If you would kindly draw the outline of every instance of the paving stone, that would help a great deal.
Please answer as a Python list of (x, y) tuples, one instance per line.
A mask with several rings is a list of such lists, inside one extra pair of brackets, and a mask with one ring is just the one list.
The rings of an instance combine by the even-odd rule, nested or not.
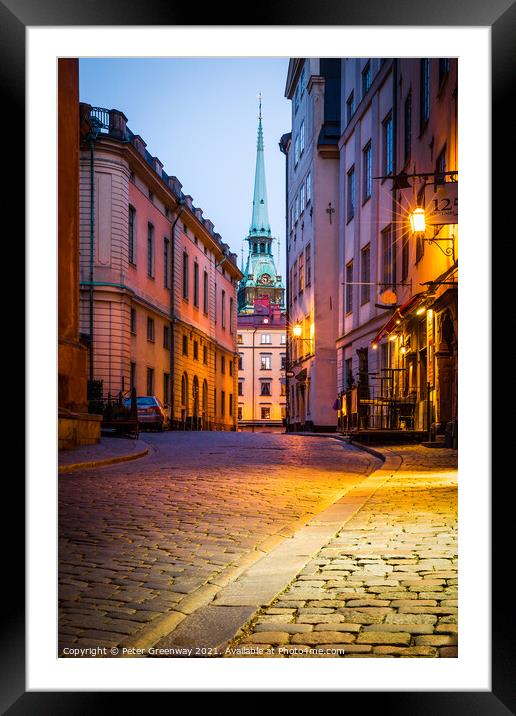
[(358, 635), (357, 639), (357, 643), (362, 643), (376, 645), (388, 644), (401, 645), (401, 644), (408, 645), (411, 639), (411, 634), (404, 632), (389, 632), (371, 631), (369, 632), (363, 632)]
[(315, 632), (315, 631), (309, 634), (299, 634), (293, 636), (291, 642), (294, 644), (299, 643), (311, 645), (316, 645), (345, 644), (354, 642), (356, 637), (355, 634), (335, 631), (323, 631)]
[(289, 639), (290, 634), (283, 632), (272, 632), (268, 631), (254, 634), (246, 637), (246, 641), (250, 643), (256, 643), (272, 645), (275, 644), (286, 644)]

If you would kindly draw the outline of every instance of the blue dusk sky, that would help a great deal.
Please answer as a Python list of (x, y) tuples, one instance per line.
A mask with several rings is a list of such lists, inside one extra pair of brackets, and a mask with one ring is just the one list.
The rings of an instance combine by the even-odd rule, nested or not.
[(273, 235), (281, 240), (281, 274), (285, 276), (285, 158), (277, 146), (281, 135), (290, 130), (291, 114), (290, 101), (283, 97), (289, 58), (179, 58), (133, 59), (89, 58), (80, 60), (80, 100), (95, 106), (120, 109), (127, 116), (129, 128), (146, 142), (148, 151), (159, 158), (168, 174), (177, 176), (183, 185), (183, 193), (192, 195), (195, 206), (202, 208), (205, 216), (213, 221), (215, 229), (237, 254), (240, 266), (242, 245), (251, 221), (258, 118), (258, 93), (262, 92), (262, 106), (269, 215)]

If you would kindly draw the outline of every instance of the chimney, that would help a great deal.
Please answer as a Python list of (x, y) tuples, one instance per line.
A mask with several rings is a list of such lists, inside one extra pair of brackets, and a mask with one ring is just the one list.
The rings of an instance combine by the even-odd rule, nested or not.
[(141, 137), (140, 135), (134, 135), (133, 138), (133, 143), (137, 151), (144, 157), (145, 157), (145, 150), (147, 145)]
[(169, 176), (168, 183), (169, 185), (172, 190), (176, 195), (176, 196), (181, 197), (181, 191), (182, 185), (178, 178), (174, 176), (170, 177)]
[(163, 164), (161, 162), (158, 157), (153, 157), (152, 160), (152, 165), (156, 173), (161, 177), (162, 175)]
[(127, 117), (120, 111), (112, 108), (109, 112), (109, 134), (117, 139), (126, 140), (127, 138)]

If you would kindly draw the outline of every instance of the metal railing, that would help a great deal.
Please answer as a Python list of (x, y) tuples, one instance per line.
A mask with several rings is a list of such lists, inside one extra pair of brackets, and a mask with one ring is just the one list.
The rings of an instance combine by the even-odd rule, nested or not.
[(427, 387), (423, 388), (416, 387), (412, 388), (404, 394), (397, 393), (384, 387), (359, 384), (340, 394), (341, 406), (340, 429), (344, 432), (355, 432), (369, 430), (426, 431), (431, 421), (431, 405), (429, 401), (429, 392)]

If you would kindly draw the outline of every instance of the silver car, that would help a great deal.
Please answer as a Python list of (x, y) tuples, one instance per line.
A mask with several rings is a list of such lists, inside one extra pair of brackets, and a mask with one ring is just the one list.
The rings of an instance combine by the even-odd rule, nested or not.
[[(138, 422), (141, 428), (145, 427), (154, 428), (161, 432), (162, 431), (169, 428), (169, 417), (166, 408), (169, 406), (164, 406), (162, 402), (155, 396), (137, 396), (137, 406)], [(131, 408), (131, 399), (125, 399), (125, 406)]]

